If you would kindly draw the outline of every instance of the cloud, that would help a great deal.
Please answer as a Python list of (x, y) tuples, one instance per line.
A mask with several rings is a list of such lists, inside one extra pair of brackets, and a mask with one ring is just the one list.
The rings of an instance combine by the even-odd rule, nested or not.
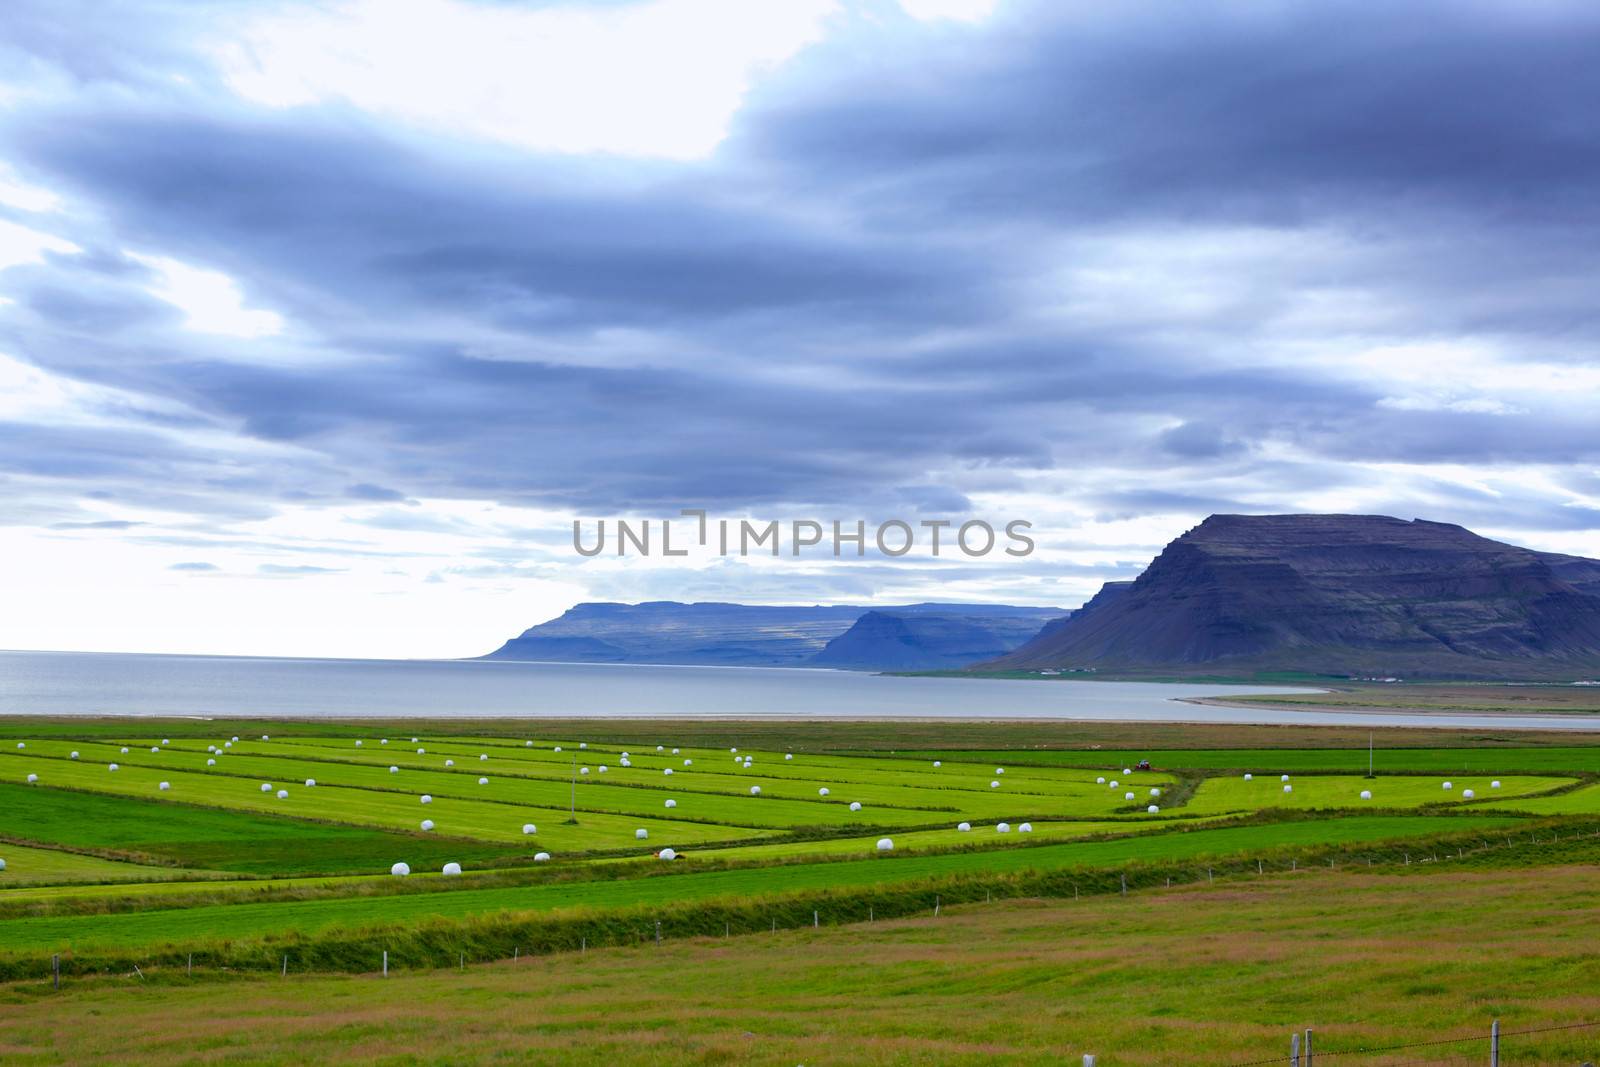
[(189, 561), (172, 564), (167, 569), (173, 571), (199, 573), (216, 572), (220, 569), (213, 564), (201, 561)]
[[(156, 571), (219, 540), (245, 555), (290, 542), (264, 527), (321, 513), (329, 526), (301, 545), (341, 589), (372, 558), (442, 583), (561, 580), (620, 599), (678, 595), (867, 598), (930, 589), (951, 572), (849, 565), (824, 573), (604, 569), (546, 557), (568, 518), (708, 507), (729, 514), (880, 519), (903, 511), (1034, 518), (1047, 549), (1025, 575), (983, 567), (955, 579), (975, 596), (1066, 602), (1212, 511), (1361, 510), (1465, 521), (1532, 543), (1584, 548), (1600, 461), (1592, 281), (1600, 265), (1600, 130), (1588, 100), (1600, 95), (1600, 18), (1589, 5), (1299, 4), (815, 3), (771, 13), (711, 0), (519, 7), (436, 0), (414, 5), (151, 5), (135, 30), (111, 29), (89, 3), (17, 1), (0, 58), (0, 83), (22, 86), (0, 120), (0, 474), (8, 526), (128, 521)], [(451, 572), (441, 558), (477, 560), (484, 570)], [(272, 573), (229, 558), (226, 573)]]

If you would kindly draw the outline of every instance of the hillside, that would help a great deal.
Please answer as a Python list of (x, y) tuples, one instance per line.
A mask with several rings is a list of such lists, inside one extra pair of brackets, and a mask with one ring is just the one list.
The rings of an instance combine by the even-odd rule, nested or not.
[(814, 665), (851, 669), (904, 670), (956, 669), (1011, 652), (1040, 633), (1042, 626), (1050, 625), (1067, 614), (1061, 609), (1016, 608), (1005, 614), (961, 614), (880, 610), (866, 612), (846, 632), (835, 638), (811, 660)]
[(1600, 561), (1543, 553), (1491, 540), (1456, 525), (1375, 515), (1215, 515), (1172, 542), (1134, 583), (1108, 597), (1105, 591), (1067, 622), (979, 670), (1083, 667), (1137, 674), (1244, 674), (1285, 671), (1360, 677), (1578, 678), (1600, 671)]
[[(658, 601), (638, 604), (579, 603), (557, 619), (533, 627), (483, 658), (531, 661), (742, 666), (829, 666), (859, 669), (917, 669), (934, 659), (941, 665), (962, 666), (1012, 650), (1037, 632), (1043, 621), (1065, 614), (1061, 609), (972, 604), (916, 604), (876, 610), (863, 606), (782, 606)], [(907, 621), (917, 635), (899, 643), (848, 642), (830, 658), (820, 657), (830, 642), (851, 630), (864, 615), (882, 612)], [(969, 649), (976, 650), (959, 660), (950, 657)]]

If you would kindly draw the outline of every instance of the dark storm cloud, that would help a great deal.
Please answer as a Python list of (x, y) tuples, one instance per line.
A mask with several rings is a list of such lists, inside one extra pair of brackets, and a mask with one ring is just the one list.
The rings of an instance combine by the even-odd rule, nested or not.
[[(94, 210), (66, 235), (85, 250), (0, 276), (15, 305), (2, 338), (19, 357), (63, 375), (165, 402), (121, 412), (123, 430), (0, 426), (0, 471), (113, 487), (123, 500), (187, 494), (200, 514), (268, 513), (273, 501), (386, 503), (427, 496), (501, 500), (597, 514), (694, 506), (967, 512), (976, 493), (1019, 490), (1022, 470), (1081, 480), (1084, 509), (1116, 517), (1240, 509), (1348, 483), (1355, 463), (1600, 464), (1594, 412), (1565, 398), (1513, 413), (1383, 406), (1391, 387), (1348, 374), (1337, 345), (1485, 332), (1510, 359), (1592, 362), (1597, 330), (1590, 283), (1600, 264), (1600, 119), (1600, 20), (1580, 5), (1314, 3), (1297, 5), (1003, 3), (988, 26), (918, 34), (858, 27), (849, 46), (818, 45), (754, 89), (715, 159), (690, 166), (563, 158), (407, 136), (342, 106), (259, 111), (233, 98), (183, 40), (223, 10), (157, 4), (148, 23), (112, 34), (84, 9), (24, 3), (7, 35), (6, 70), (54, 70), (76, 90), (19, 107), (0, 121), (0, 142), (20, 174)], [(151, 273), (119, 249), (173, 256), (234, 276), (248, 304), (284, 314), (286, 335), (237, 343), (184, 332), (182, 314), (146, 293)], [(188, 424), (285, 447), (244, 463), (184, 453), (155, 430)], [(1553, 530), (1589, 520), (1547, 499), (1514, 510)], [(1509, 504), (1433, 499), (1512, 526)], [(1304, 319), (1327, 293), (1356, 294), (1351, 311)], [(1132, 272), (1114, 299), (1093, 287)], [(368, 522), (415, 529), (398, 514)]]

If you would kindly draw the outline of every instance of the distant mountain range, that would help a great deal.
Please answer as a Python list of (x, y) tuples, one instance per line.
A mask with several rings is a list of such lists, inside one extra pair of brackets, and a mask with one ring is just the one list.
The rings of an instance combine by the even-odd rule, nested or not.
[(1093, 669), (1115, 674), (1242, 675), (1286, 671), (1352, 677), (1498, 679), (1574, 679), (1600, 671), (1600, 560), (1539, 552), (1480, 537), (1456, 524), (1356, 515), (1214, 515), (1169, 544), (1137, 581), (1109, 584), (1071, 618), (1051, 626), (1014, 652), (979, 665), (978, 670)]
[(987, 605), (926, 603), (887, 608), (856, 606), (774, 606), (660, 601), (637, 604), (581, 603), (554, 620), (533, 627), (483, 658), (503, 660), (733, 666), (827, 667), (872, 670), (917, 670), (957, 668), (1012, 651), (1038, 633), (1043, 623), (1069, 614), (1065, 609)]

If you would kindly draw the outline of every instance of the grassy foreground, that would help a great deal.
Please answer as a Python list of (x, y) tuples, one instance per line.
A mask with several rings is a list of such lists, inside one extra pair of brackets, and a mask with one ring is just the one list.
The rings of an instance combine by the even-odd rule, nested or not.
[[(946, 909), (940, 917), (608, 949), (392, 977), (277, 977), (191, 984), (178, 975), (73, 981), (58, 995), (39, 982), (0, 988), (0, 1060), (9, 1064), (67, 1064), (97, 1061), (188, 1063), (562, 1064), (1071, 1064), (1093, 1051), (1101, 1064), (1243, 1063), (1286, 1054), (1290, 1030), (1315, 1026), (1322, 1054), (1462, 1036), (1476, 1041), (1349, 1059), (1362, 1064), (1485, 1062), (1490, 1020), (1512, 1031), (1600, 1020), (1600, 906), (1592, 864), (1539, 869), (1372, 873), (1323, 870), (1077, 901), (1017, 901)], [(1505, 1038), (1504, 1063), (1578, 1063), (1595, 1057), (1600, 1027)]]

